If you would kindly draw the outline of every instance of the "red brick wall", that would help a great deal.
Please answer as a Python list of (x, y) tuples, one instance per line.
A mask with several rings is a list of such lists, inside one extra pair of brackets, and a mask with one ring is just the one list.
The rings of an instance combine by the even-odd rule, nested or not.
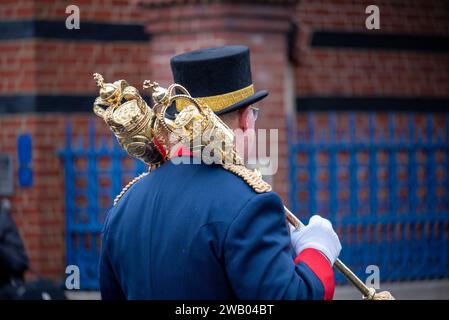
[(432, 0), (427, 1), (419, 0), (406, 1), (402, 0), (301, 0), (297, 8), (298, 19), (300, 20), (303, 31), (308, 32), (314, 29), (330, 30), (363, 31), (367, 31), (365, 27), (365, 20), (368, 14), (365, 14), (365, 8), (370, 5), (376, 5), (380, 8), (381, 22), (381, 32), (394, 33), (442, 34), (447, 35), (449, 31), (447, 23), (448, 7), (446, 1)]
[(3, 20), (8, 20), (23, 19), (27, 18), (32, 19), (64, 19), (69, 15), (65, 12), (68, 5), (77, 5), (80, 9), (81, 21), (112, 22), (132, 22), (136, 23), (143, 22), (145, 18), (145, 13), (139, 10), (138, 1), (132, 0), (99, 0), (95, 1), (87, 0), (78, 0), (74, 1), (66, 0), (23, 0), (19, 1), (11, 0), (2, 0), (0, 7), (0, 15)]
[[(16, 93), (33, 92), (57, 94), (66, 93), (95, 93), (95, 86), (91, 76), (93, 72), (101, 72), (107, 80), (126, 78), (129, 82), (138, 85), (147, 77), (151, 69), (149, 63), (149, 43), (83, 41), (31, 39), (0, 42), (0, 51), (2, 55), (0, 62), (0, 93)], [(81, 29), (84, 22), (137, 23), (142, 22), (144, 14), (137, 5), (130, 5), (130, 1), (83, 1), (75, 1), (80, 9)], [(34, 19), (57, 20), (65, 21), (66, 17), (65, 9), (72, 1), (41, 1), (7, 1), (0, 5), (0, 16), (2, 20)]]
[[(298, 95), (336, 95), (351, 96), (362, 95), (380, 96), (384, 95), (397, 96), (430, 96), (449, 97), (449, 54), (405, 51), (329, 48), (313, 48), (309, 45), (314, 31), (338, 31), (365, 32), (369, 34), (389, 33), (406, 34), (449, 35), (449, 7), (445, 1), (416, 1), (394, 0), (374, 1), (332, 0), (328, 1), (302, 0), (296, 8), (296, 19), (300, 28), (297, 52), (299, 63), (296, 69), (296, 91)], [(365, 7), (375, 4), (380, 8), (380, 30), (367, 30), (365, 26)]]
[(354, 96), (426, 96), (449, 97), (449, 55), (426, 53), (379, 52), (344, 49), (337, 50), (321, 49), (314, 49), (300, 56), (300, 64), (297, 68), (296, 73), (297, 85), (296, 90), (299, 95), (331, 95)]
[[(87, 122), (93, 118), (92, 114), (83, 113), (70, 115), (65, 113), (64, 105), (54, 106), (56, 113), (2, 114), (0, 118), (0, 152), (9, 154), (13, 157), (14, 169), (14, 177), (17, 177), (17, 136), (22, 133), (30, 133), (33, 141), (33, 159), (32, 163), (34, 183), (31, 188), (20, 188), (15, 178), (14, 194), (11, 198), (12, 202), (12, 214), (24, 239), (26, 248), (29, 255), (32, 269), (38, 274), (59, 280), (63, 278), (65, 267), (65, 240), (64, 175), (63, 164), (57, 153), (65, 144), (65, 123), (72, 120), (75, 132), (87, 136)], [(74, 95), (94, 95), (97, 91), (92, 76), (93, 71), (103, 73), (107, 81), (124, 78), (138, 87), (150, 75), (149, 42), (106, 42), (36, 39), (19, 39), (0, 42), (0, 95), (31, 95), (36, 94), (59, 95), (63, 94)], [(130, 5), (130, 1), (68, 1), (3, 1), (0, 5), (0, 20), (11, 21), (26, 19), (55, 20), (64, 21), (68, 15), (64, 12), (67, 5), (76, 4), (80, 7), (81, 27), (83, 22), (90, 21), (116, 23), (138, 23), (142, 21), (143, 14), (136, 5)], [(98, 124), (97, 129), (105, 128), (104, 124)]]

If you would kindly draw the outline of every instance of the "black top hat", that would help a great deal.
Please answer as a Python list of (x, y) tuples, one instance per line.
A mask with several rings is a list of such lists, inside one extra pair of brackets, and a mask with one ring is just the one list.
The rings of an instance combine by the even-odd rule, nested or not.
[[(234, 46), (228, 46), (197, 50), (181, 54), (176, 56), (171, 59), (171, 66), (174, 79), (174, 82), (183, 86), (188, 90), (192, 97), (197, 98), (205, 102), (218, 115), (230, 112), (257, 102), (267, 96), (268, 92), (264, 90), (254, 93), (251, 75), (249, 49), (245, 46), (236, 45)], [(181, 100), (176, 106), (176, 109), (180, 110), (184, 107)]]

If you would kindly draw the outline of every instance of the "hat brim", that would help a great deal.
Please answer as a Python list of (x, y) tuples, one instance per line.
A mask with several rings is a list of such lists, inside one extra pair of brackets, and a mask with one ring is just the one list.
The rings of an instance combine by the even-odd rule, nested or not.
[[(248, 106), (257, 102), (265, 98), (269, 93), (265, 90), (261, 90), (250, 96), (238, 102), (219, 111), (215, 112), (218, 115), (229, 113)], [(166, 115), (167, 119), (174, 120), (176, 112), (176, 107), (174, 102), (167, 110)]]

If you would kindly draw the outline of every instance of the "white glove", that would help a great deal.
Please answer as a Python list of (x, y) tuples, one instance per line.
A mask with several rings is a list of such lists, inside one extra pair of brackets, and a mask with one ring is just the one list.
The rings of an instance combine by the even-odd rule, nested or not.
[(325, 255), (332, 265), (334, 264), (338, 257), (342, 248), (337, 234), (335, 233), (329, 220), (323, 218), (318, 215), (315, 215), (310, 218), (308, 225), (300, 229), (291, 228), (291, 243), (297, 256), (303, 249), (312, 248), (318, 250)]

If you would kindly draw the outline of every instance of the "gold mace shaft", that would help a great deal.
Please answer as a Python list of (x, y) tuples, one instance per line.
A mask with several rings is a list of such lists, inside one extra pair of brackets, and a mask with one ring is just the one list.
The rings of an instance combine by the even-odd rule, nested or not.
[[(342, 273), (348, 280), (351, 283), (361, 292), (364, 297), (368, 299), (372, 299), (373, 295), (373, 290), (365, 285), (340, 259), (337, 259), (334, 265), (334, 267)], [(291, 224), (296, 228), (303, 228), (304, 224), (286, 207), (284, 206), (286, 217), (290, 224)]]

